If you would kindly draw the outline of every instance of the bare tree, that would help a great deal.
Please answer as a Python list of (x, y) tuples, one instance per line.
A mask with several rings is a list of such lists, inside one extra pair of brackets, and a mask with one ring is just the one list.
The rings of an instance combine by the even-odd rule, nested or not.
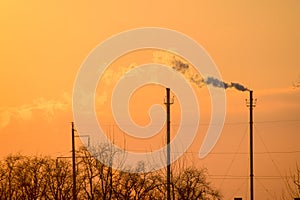
[[(208, 173), (207, 168), (198, 167), (194, 162), (194, 158), (186, 155), (171, 164), (171, 199), (174, 200), (187, 200), (185, 199), (194, 200), (218, 200), (223, 198), (219, 191), (215, 189), (207, 179)], [(167, 194), (166, 168), (157, 171), (160, 175), (159, 179), (161, 182), (160, 187), (156, 189), (158, 190), (161, 198), (159, 199), (166, 199), (167, 197), (166, 192)]]
[(48, 157), (36, 156), (31, 157), (18, 155), (10, 155), (3, 161), (1, 161), (0, 170), (0, 199), (66, 199), (70, 199), (70, 190), (72, 186), (71, 183), (70, 163), (66, 162), (60, 162), (56, 163), (54, 159)]
[(90, 147), (88, 151), (86, 148), (81, 148), (78, 154), (79, 160), (79, 164), (78, 169), (80, 169), (78, 180), (82, 184), (80, 189), (81, 193), (81, 197), (87, 199), (113, 199), (113, 183), (117, 180), (116, 176), (118, 176), (118, 170), (112, 168), (114, 162), (116, 166), (122, 166), (122, 162), (124, 157), (124, 153), (118, 150), (115, 150), (111, 145), (103, 144), (98, 147), (91, 148)]
[(81, 198), (90, 199), (92, 200), (95, 199), (94, 190), (96, 185), (94, 184), (93, 183), (95, 177), (97, 176), (95, 170), (96, 162), (95, 160), (85, 148), (81, 148), (77, 154), (79, 158), (80, 159), (76, 159), (81, 161), (78, 162), (77, 169), (77, 182), (79, 182), (79, 190), (83, 190), (81, 194), (79, 194)]
[(49, 159), (47, 163), (46, 161), (45, 167), (46, 173), (45, 177), (47, 184), (47, 199), (61, 200), (62, 199), (71, 199), (72, 191), (72, 169), (70, 161), (63, 159)]
[(187, 200), (195, 199), (204, 200), (217, 200), (221, 199), (219, 192), (212, 188), (210, 184), (206, 179), (207, 175), (207, 170), (205, 169), (197, 169), (196, 167), (192, 166), (191, 166), (173, 176), (172, 179), (172, 184), (174, 191), (175, 197), (172, 198), (174, 199)]
[(16, 166), (15, 171), (16, 175), (17, 173), (16, 179), (17, 183), (18, 181), (19, 190), (21, 193), (21, 198), (24, 199), (30, 199), (34, 200), (37, 199), (46, 198), (47, 188), (47, 183), (45, 178), (46, 176), (45, 164), (48, 160), (47, 158), (34, 156), (35, 157), (24, 157), (23, 162)]
[(114, 188), (114, 196), (118, 199), (132, 199), (136, 200), (141, 199), (156, 199), (155, 195), (159, 193), (153, 191), (157, 190), (160, 184), (159, 178), (160, 178), (157, 174), (145, 171), (145, 165), (142, 161), (136, 167), (131, 169), (127, 169), (123, 171), (120, 171), (118, 175), (113, 188)]
[(16, 177), (17, 175), (15, 172), (15, 168), (23, 161), (24, 157), (18, 154), (16, 155), (10, 155), (5, 158), (1, 163), (1, 172), (0, 191), (0, 195), (1, 199), (17, 199), (21, 196), (19, 196), (19, 191), (17, 190), (18, 184), (16, 181)]
[[(88, 200), (101, 199), (105, 200), (112, 199), (131, 199), (136, 200), (141, 199), (150, 200), (155, 200), (166, 199), (166, 174), (165, 169), (154, 171), (147, 171), (152, 166), (143, 162), (139, 162), (135, 167), (124, 166), (125, 153), (105, 144), (96, 148), (90, 149), (81, 148), (77, 153), (76, 158), (76, 169), (77, 175), (76, 180), (77, 186), (76, 191), (78, 199), (90, 199)], [(26, 199), (30, 200), (41, 199), (47, 199), (60, 200), (72, 198), (72, 165), (69, 159), (54, 159), (49, 157), (39, 156), (23, 156), (19, 155), (10, 155), (0, 162), (0, 199)], [(185, 160), (172, 164), (172, 178), (171, 176), (172, 196), (173, 200), (186, 199), (213, 200), (221, 198), (217, 190), (214, 189), (207, 180), (207, 170), (191, 165)], [(298, 171), (298, 179), (294, 178), (299, 187), (299, 169)]]
[(292, 199), (298, 197), (299, 199), (300, 195), (300, 169), (297, 163), (296, 164), (296, 168), (294, 172), (290, 172), (290, 177), (289, 175), (286, 181), (286, 187), (287, 195), (285, 192), (282, 198), (283, 199)]

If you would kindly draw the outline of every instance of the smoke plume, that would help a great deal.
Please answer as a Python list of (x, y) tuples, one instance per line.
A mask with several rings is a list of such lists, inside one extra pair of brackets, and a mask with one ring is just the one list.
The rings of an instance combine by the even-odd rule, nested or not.
[(299, 75), (298, 81), (296, 81), (292, 83), (293, 87), (293, 89), (295, 89), (300, 88), (300, 77)]
[(233, 87), (238, 90), (243, 91), (249, 91), (249, 89), (238, 83), (231, 82), (231, 87)]
[(249, 89), (239, 83), (231, 82), (232, 83), (227, 83), (223, 81), (213, 77), (208, 77), (205, 79), (204, 79), (196, 73), (193, 72), (188, 63), (185, 63), (178, 59), (174, 58), (172, 61), (172, 68), (177, 71), (181, 73), (186, 77), (193, 83), (195, 84), (200, 88), (204, 85), (211, 85), (215, 87), (227, 89), (228, 88), (234, 88), (240, 91), (249, 91)]
[(231, 85), (228, 85), (230, 84), (224, 82), (212, 77), (208, 77), (205, 82), (207, 85), (214, 85), (212, 86), (226, 89), (229, 87), (231, 87)]

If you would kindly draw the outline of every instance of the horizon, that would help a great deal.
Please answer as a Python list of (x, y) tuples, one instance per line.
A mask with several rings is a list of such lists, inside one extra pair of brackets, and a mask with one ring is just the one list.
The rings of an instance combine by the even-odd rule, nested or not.
[[(117, 7), (113, 2), (103, 3), (94, 1), (90, 3), (66, 2), (0, 2), (0, 21), (3, 28), (0, 34), (1, 52), (1, 81), (0, 132), (1, 160), (11, 154), (20, 153), (26, 155), (47, 155), (52, 157), (71, 156), (71, 126), (70, 122), (74, 122), (73, 98), (75, 83), (82, 65), (97, 46), (111, 37), (122, 32), (138, 28), (151, 27), (160, 27), (176, 31), (190, 37), (204, 49), (217, 67), (221, 76), (220, 80), (212, 76), (198, 76), (195, 70), (198, 66), (193, 65), (176, 53), (176, 49), (171, 49), (167, 52), (160, 49), (146, 49), (131, 51), (115, 59), (98, 82), (95, 93), (94, 104), (98, 122), (108, 137), (113, 138), (115, 144), (135, 152), (151, 152), (164, 146), (165, 138), (165, 125), (156, 135), (147, 138), (146, 133), (138, 139), (126, 134), (119, 127), (111, 111), (112, 92), (119, 80), (128, 78), (128, 72), (138, 70), (141, 65), (152, 63), (167, 65), (184, 78), (193, 90), (200, 110), (197, 134), (191, 145), (184, 154), (192, 157), (196, 164), (207, 168), (210, 182), (221, 192), (225, 199), (241, 196), (245, 199), (249, 198), (249, 109), (244, 100), (249, 98), (248, 90), (252, 90), (256, 104), (254, 111), (254, 192), (256, 199), (280, 199), (286, 185), (286, 179), (300, 162), (300, 103), (300, 58), (300, 28), (298, 24), (300, 2), (291, 0), (286, 2), (277, 1), (255, 2), (224, 1), (212, 2), (193, 1), (189, 3), (165, 1), (142, 2), (134, 1), (129, 3), (119, 2)], [(148, 112), (151, 106), (157, 104), (164, 108), (165, 88), (154, 83), (139, 88), (130, 95), (129, 111), (132, 119), (138, 126), (145, 126), (152, 122)], [(199, 150), (202, 145), (212, 117), (211, 87), (215, 87), (216, 93), (224, 91), (226, 98), (226, 113), (224, 125), (219, 139), (209, 154), (203, 158), (199, 159)], [(187, 128), (190, 124), (181, 124), (181, 116), (182, 112), (179, 98), (170, 88), (175, 101), (171, 108), (171, 139), (175, 138), (180, 125)], [(76, 138), (77, 148), (87, 140)], [(95, 133), (82, 132), (81, 135)], [(176, 61), (179, 67), (173, 68)]]

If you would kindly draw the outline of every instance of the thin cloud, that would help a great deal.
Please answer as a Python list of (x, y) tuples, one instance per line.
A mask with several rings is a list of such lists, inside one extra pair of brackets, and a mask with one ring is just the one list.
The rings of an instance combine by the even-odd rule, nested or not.
[(31, 120), (35, 115), (35, 113), (40, 112), (42, 113), (45, 120), (49, 121), (53, 120), (53, 119), (55, 115), (58, 111), (64, 111), (71, 108), (71, 98), (68, 94), (64, 93), (60, 99), (58, 100), (51, 99), (49, 100), (42, 98), (40, 98), (33, 100), (31, 104), (22, 105), (14, 107), (4, 107), (0, 108), (0, 129), (1, 129), (9, 125), (13, 119), (20, 119), (26, 121)]
[(0, 129), (7, 126), (10, 122), (12, 115), (12, 113), (6, 110), (0, 113)]

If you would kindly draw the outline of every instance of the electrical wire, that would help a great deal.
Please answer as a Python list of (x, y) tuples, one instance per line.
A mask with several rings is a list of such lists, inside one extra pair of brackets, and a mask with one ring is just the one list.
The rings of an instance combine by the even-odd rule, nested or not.
[[(254, 124), (259, 124), (276, 123), (293, 122), (300, 122), (300, 119), (281, 119), (277, 120), (269, 120), (259, 121), (255, 121)], [(244, 122), (240, 121), (241, 122), (226, 122), (223, 124), (225, 126), (228, 125), (237, 125), (248, 124), (248, 122)], [(194, 126), (194, 124), (181, 124), (177, 122), (173, 123), (170, 124), (173, 126)], [(101, 126), (117, 126), (117, 124), (109, 123), (101, 123)], [(200, 126), (209, 125), (223, 125), (221, 124), (203, 123), (200, 122), (199, 124)], [(132, 126), (132, 124), (120, 124), (118, 125), (127, 126)], [(300, 125), (299, 123), (298, 125)]]
[(271, 198), (272, 199), (276, 199), (276, 198), (275, 194), (272, 194), (265, 186), (260, 180), (256, 179), (256, 182), (259, 183), (266, 192)]
[[(231, 169), (233, 163), (237, 155), (238, 154), (234, 154), (234, 155), (226, 171), (226, 176), (228, 174), (230, 169)], [(241, 146), (242, 142), (244, 139), (247, 132), (247, 128), (244, 132), (244, 133), (240, 141), (237, 149), (236, 152), (238, 152)], [(220, 185), (221, 188), (225, 179), (223, 179)]]
[[(209, 175), (209, 178), (212, 179), (249, 179), (249, 176), (241, 175)], [(294, 177), (290, 176), (255, 176), (256, 179), (282, 179), (286, 180), (287, 178), (289, 179)]]
[[(247, 183), (248, 179), (245, 179), (240, 186), (241, 187), (238, 187), (236, 191), (234, 191), (232, 195), (229, 199), (233, 199), (236, 194), (238, 194), (245, 184), (246, 183)], [(246, 194), (247, 196), (247, 191)], [(247, 186), (249, 185), (245, 185)]]
[(274, 123), (289, 122), (300, 122), (300, 120), (296, 119), (289, 119), (285, 120), (281, 119), (283, 120), (272, 120), (262, 121), (258, 121), (254, 122), (257, 124), (268, 123)]
[(282, 177), (282, 175), (277, 164), (275, 162), (273, 158), (269, 152), (268, 148), (267, 147), (260, 134), (260, 130), (259, 132), (256, 126), (254, 126), (256, 132), (261, 141), (265, 148), (268, 154), (268, 156), (269, 156), (277, 171), (280, 176)]
[[(262, 151), (258, 152), (254, 152), (254, 155), (265, 154), (295, 154), (300, 153), (300, 150), (293, 150), (291, 151), (272, 151), (266, 152)], [(249, 155), (249, 152), (210, 152), (209, 155), (232, 155), (236, 154), (241, 155)], [(200, 152), (191, 151), (187, 151), (189, 152), (185, 152), (183, 153), (192, 154), (197, 154)], [(172, 152), (175, 153), (182, 153), (184, 152), (172, 151), (171, 154)]]

